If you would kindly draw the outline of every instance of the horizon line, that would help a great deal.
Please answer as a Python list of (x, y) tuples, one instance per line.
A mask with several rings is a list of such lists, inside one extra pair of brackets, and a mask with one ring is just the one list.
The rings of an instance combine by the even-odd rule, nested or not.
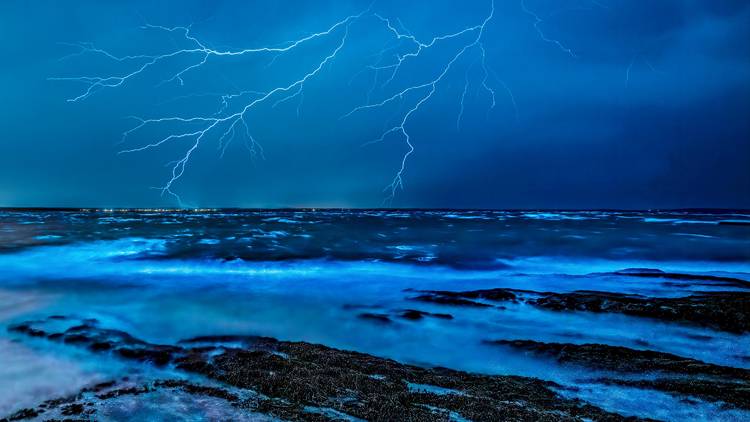
[(740, 208), (705, 207), (663, 208), (511, 208), (461, 208), (439, 207), (205, 207), (188, 208), (148, 207), (6, 207), (0, 206), (0, 211), (11, 211), (96, 212), (206, 212), (238, 211), (249, 212), (265, 212), (269, 211), (286, 212), (346, 211), (450, 211), (473, 212), (501, 211), (510, 212), (653, 212), (711, 212), (715, 213), (730, 212), (750, 212), (750, 209)]

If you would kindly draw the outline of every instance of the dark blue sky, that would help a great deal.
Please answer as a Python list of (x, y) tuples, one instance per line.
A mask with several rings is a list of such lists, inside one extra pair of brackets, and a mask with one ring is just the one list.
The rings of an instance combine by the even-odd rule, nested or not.
[[(415, 112), (406, 126), (414, 146), (394, 206), (421, 207), (542, 208), (650, 208), (705, 207), (750, 208), (750, 2), (722, 0), (594, 1), (525, 0), (526, 8), (544, 20), (537, 25), (519, 0), (496, 0), (496, 11), (482, 38), (490, 74), (486, 84), (497, 93), (494, 109), (483, 81), (479, 48), (465, 52), (440, 82), (434, 95)], [(78, 50), (65, 44), (88, 41), (117, 55), (158, 54), (190, 46), (176, 34), (140, 30), (144, 23), (167, 26), (192, 25), (193, 34), (215, 50), (277, 45), (329, 28), (333, 23), (367, 8), (369, 1), (172, 1), (7, 1), (0, 2), (0, 90), (4, 99), (0, 105), (0, 206), (174, 206), (174, 199), (152, 188), (170, 180), (169, 162), (183, 156), (191, 141), (177, 140), (159, 149), (118, 156), (118, 150), (142, 146), (189, 127), (145, 128), (120, 145), (122, 134), (136, 123), (125, 117), (212, 116), (219, 108), (221, 98), (202, 94), (271, 89), (302, 77), (337, 46), (343, 33), (339, 30), (275, 59), (269, 54), (210, 59), (203, 67), (184, 74), (184, 84), (159, 82), (197, 60), (190, 54), (154, 67), (117, 88), (103, 89), (81, 101), (65, 102), (86, 89), (82, 83), (48, 80), (52, 77), (116, 75), (136, 69), (143, 61), (116, 63), (96, 53), (60, 59)], [(274, 207), (279, 206), (379, 206), (407, 148), (403, 138), (392, 135), (379, 144), (364, 146), (398, 121), (420, 96), (340, 119), (342, 115), (369, 100), (378, 102), (409, 86), (430, 81), (472, 36), (441, 42), (407, 64), (389, 86), (373, 85), (373, 73), (362, 70), (375, 63), (383, 47), (397, 47), (384, 24), (368, 14), (351, 25), (346, 44), (334, 59), (304, 85), (304, 95), (273, 107), (280, 94), (246, 115), (252, 134), (265, 151), (265, 159), (252, 160), (238, 137), (220, 158), (219, 132), (206, 137), (173, 187), (190, 206)], [(377, 0), (371, 9), (424, 41), (483, 22), (491, 1), (415, 1)], [(412, 52), (409, 42), (383, 56), (386, 64), (394, 52)], [(466, 79), (465, 107), (459, 128), (457, 121)], [(248, 101), (231, 103), (230, 110), (241, 108)]]

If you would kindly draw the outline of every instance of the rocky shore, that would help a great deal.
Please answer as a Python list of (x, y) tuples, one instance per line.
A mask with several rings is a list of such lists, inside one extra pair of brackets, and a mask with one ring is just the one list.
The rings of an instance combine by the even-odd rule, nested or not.
[(536, 307), (556, 311), (580, 311), (600, 313), (616, 313), (708, 327), (714, 329), (738, 334), (750, 332), (750, 292), (738, 291), (716, 292), (706, 292), (678, 298), (664, 298), (595, 291), (578, 291), (567, 293), (537, 292), (525, 290), (497, 288), (471, 291), (421, 291), (410, 299), (418, 301), (444, 305), (465, 306), (488, 308), (498, 306), (497, 302), (523, 302)]
[[(540, 358), (549, 358), (560, 364), (581, 367), (581, 373), (590, 378), (584, 381), (664, 392), (686, 400), (697, 399), (739, 409), (750, 409), (750, 371), (745, 369), (716, 365), (667, 353), (650, 350), (640, 350), (603, 344), (546, 343), (532, 340), (499, 340), (485, 340), (486, 344), (509, 348)], [(577, 291), (562, 293), (500, 288), (465, 291), (425, 290), (406, 290), (412, 301), (447, 306), (502, 310), (511, 304), (522, 304), (557, 312), (571, 312), (614, 313), (654, 319), (667, 322), (694, 325), (735, 334), (750, 333), (750, 291), (715, 291), (695, 293), (682, 297), (651, 297), (640, 295), (595, 291)], [(669, 273), (655, 270), (625, 270), (613, 274), (662, 279), (667, 281), (735, 288), (748, 286), (746, 281), (728, 277)]]
[(529, 340), (495, 340), (486, 343), (518, 349), (535, 355), (548, 357), (561, 363), (581, 366), (591, 369), (612, 372), (605, 377), (596, 378), (597, 382), (655, 390), (712, 401), (719, 401), (728, 405), (750, 410), (750, 370), (710, 364), (698, 360), (650, 350), (636, 350), (624, 347), (596, 344), (545, 343)]
[[(147, 367), (167, 370), (164, 375), (141, 378), (121, 377), (86, 387), (72, 395), (51, 399), (4, 417), (0, 422), (22, 420), (97, 420), (110, 418), (117, 409), (139, 407), (139, 413), (159, 419), (210, 412), (210, 418), (221, 420), (304, 420), (321, 421), (392, 420), (499, 421), (636, 420), (574, 398), (579, 387), (634, 389), (687, 403), (700, 403), (740, 414), (750, 410), (750, 370), (720, 365), (655, 350), (638, 350), (637, 347), (659, 348), (645, 341), (626, 347), (590, 342), (581, 344), (545, 342), (530, 339), (492, 338), (475, 337), (476, 344), (501, 354), (527, 355), (573, 371), (569, 381), (552, 382), (523, 376), (473, 374), (456, 370), (414, 366), (379, 357), (302, 342), (281, 341), (267, 337), (226, 335), (189, 338), (170, 344), (155, 344), (109, 327), (97, 320), (54, 314), (46, 318), (13, 324), (8, 329), (17, 340), (30, 339), (60, 344)], [(745, 281), (728, 277), (628, 270), (611, 274), (658, 279), (665, 283), (721, 287), (735, 290), (693, 291), (682, 297), (661, 297), (598, 291), (550, 292), (502, 288), (459, 291), (437, 290), (404, 290), (412, 305), (352, 304), (343, 306), (353, 317), (387, 330), (430, 324), (462, 324), (462, 308), (476, 315), (524, 306), (555, 313), (562, 312), (612, 313), (708, 328), (732, 337), (750, 332), (750, 292), (742, 290)], [(174, 414), (163, 413), (171, 406), (177, 409)], [(748, 353), (738, 348), (739, 359)]]
[(555, 392), (556, 384), (532, 378), (513, 376), (485, 376), (441, 368), (424, 368), (402, 364), (392, 360), (301, 342), (285, 342), (265, 337), (235, 336), (219, 336), (191, 338), (172, 345), (151, 344), (118, 330), (107, 329), (94, 319), (81, 320), (54, 315), (46, 320), (31, 321), (11, 326), (10, 331), (16, 335), (29, 336), (88, 349), (94, 353), (105, 353), (150, 365), (166, 367), (201, 376), (215, 384), (208, 384), (168, 378), (135, 385), (131, 380), (115, 380), (90, 387), (72, 396), (46, 401), (33, 408), (20, 410), (2, 420), (11, 421), (37, 418), (97, 420), (108, 402), (132, 396), (147, 399), (155, 394), (185, 394), (204, 400), (218, 400), (233, 409), (288, 420), (413, 420), (418, 421), (457, 420), (497, 421), (502, 420), (535, 421), (597, 420), (604, 421), (637, 420), (608, 412), (579, 400), (567, 399)]

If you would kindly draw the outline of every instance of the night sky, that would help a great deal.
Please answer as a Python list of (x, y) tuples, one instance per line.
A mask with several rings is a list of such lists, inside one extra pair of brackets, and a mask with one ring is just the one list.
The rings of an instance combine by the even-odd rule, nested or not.
[[(496, 11), (483, 36), (488, 72), (487, 85), (496, 92), (496, 107), (484, 87), (479, 48), (467, 51), (438, 85), (435, 94), (416, 111), (407, 126), (415, 150), (407, 162), (403, 189), (391, 204), (400, 207), (505, 208), (750, 208), (750, 2), (743, 0), (526, 0), (527, 14), (520, 0), (496, 0)], [(367, 9), (369, 1), (35, 1), (7, 0), (0, 2), (0, 129), (0, 206), (137, 207), (179, 205), (153, 188), (167, 183), (172, 168), (164, 165), (183, 156), (191, 142), (179, 139), (158, 149), (122, 155), (120, 150), (141, 147), (165, 136), (157, 130), (139, 131), (121, 144), (122, 133), (138, 123), (128, 117), (211, 116), (220, 109), (220, 94), (249, 90), (265, 91), (303, 76), (340, 42), (340, 31), (275, 58), (271, 54), (209, 59), (206, 65), (184, 74), (184, 83), (162, 81), (199, 58), (188, 55), (157, 65), (117, 88), (103, 89), (80, 101), (66, 102), (86, 89), (83, 83), (49, 79), (57, 77), (116, 75), (135, 70), (143, 61), (115, 62), (99, 54), (82, 54), (70, 43), (89, 42), (116, 55), (162, 54), (189, 45), (177, 35), (139, 28), (145, 24), (171, 26), (192, 25), (192, 34), (216, 50), (278, 45), (324, 30), (345, 17)], [(388, 29), (372, 13), (387, 17), (422, 41), (481, 23), (489, 12), (490, 0), (430, 1), (376, 0), (370, 12), (351, 25), (346, 44), (331, 62), (304, 85), (304, 95), (272, 107), (282, 94), (248, 113), (249, 130), (264, 150), (265, 159), (251, 157), (241, 140), (235, 140), (221, 157), (217, 133), (206, 138), (173, 188), (189, 207), (379, 207), (407, 149), (403, 137), (390, 136), (380, 143), (366, 146), (413, 106), (415, 97), (340, 119), (356, 106), (380, 101), (407, 87), (429, 81), (469, 38), (442, 41), (408, 64), (387, 87), (369, 70), (385, 47), (382, 64), (414, 49), (405, 41), (399, 48)], [(459, 124), (461, 96), (466, 104)]]

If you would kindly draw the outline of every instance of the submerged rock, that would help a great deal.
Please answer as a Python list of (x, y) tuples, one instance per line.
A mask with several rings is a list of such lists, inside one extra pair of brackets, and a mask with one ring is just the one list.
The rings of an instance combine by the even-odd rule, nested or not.
[[(553, 391), (554, 384), (536, 379), (516, 376), (484, 376), (441, 368), (428, 369), (399, 363), (392, 360), (301, 342), (285, 342), (266, 337), (238, 336), (203, 337), (185, 340), (178, 345), (154, 345), (93, 324), (77, 329), (72, 333), (47, 331), (30, 323), (33, 328), (44, 331), (47, 338), (61, 340), (74, 334), (81, 340), (70, 345), (86, 347), (106, 339), (111, 342), (113, 351), (135, 349), (138, 354), (116, 352), (121, 358), (159, 363), (141, 356), (165, 356), (169, 365), (179, 370), (202, 375), (227, 387), (200, 385), (184, 381), (164, 380), (138, 386), (106, 383), (55, 404), (46, 402), (34, 409), (28, 409), (10, 416), (15, 419), (31, 418), (43, 413), (53, 415), (64, 411), (97, 419), (95, 412), (101, 403), (128, 396), (141, 397), (173, 391), (221, 400), (238, 409), (290, 420), (340, 420), (343, 416), (371, 420), (404, 420), (427, 421), (462, 418), (481, 421), (517, 420), (524, 421), (549, 420), (559, 421), (588, 419), (608, 421), (636, 420), (605, 411), (582, 401), (565, 398)], [(100, 403), (94, 408), (85, 404), (92, 401), (91, 393)], [(412, 388), (416, 385), (427, 386), (432, 388)], [(97, 353), (113, 353), (100, 349)]]
[(412, 300), (413, 300), (444, 305), (476, 307), (492, 307), (492, 305), (482, 303), (471, 300), (464, 299), (456, 295), (448, 295), (434, 294), (430, 293), (413, 297)]
[(696, 397), (708, 401), (715, 401), (722, 402), (728, 405), (743, 409), (750, 409), (750, 382), (736, 382), (732, 380), (723, 380), (692, 378), (681, 378), (661, 378), (653, 380), (634, 380), (611, 378), (600, 378), (595, 381), (606, 384), (662, 391), (673, 394)]
[(249, 410), (253, 401), (252, 396), (242, 397), (222, 387), (201, 385), (179, 379), (169, 379), (152, 381), (134, 385), (132, 381), (125, 378), (81, 390), (75, 395), (46, 401), (31, 409), (23, 409), (4, 418), (0, 418), (1, 422), (40, 419), (49, 421), (148, 420), (198, 420), (269, 421), (273, 419)]
[[(493, 306), (476, 300), (524, 302), (537, 307), (557, 311), (582, 311), (602, 313), (616, 313), (705, 326), (713, 329), (735, 333), (750, 332), (750, 292), (733, 291), (723, 292), (707, 292), (679, 298), (663, 298), (595, 291), (578, 291), (567, 293), (537, 292), (523, 290), (498, 288), (498, 289), (453, 292), (449, 291), (425, 291), (423, 295), (410, 298), (414, 300), (446, 305), (485, 307)], [(639, 271), (638, 274), (663, 274)]]
[(553, 356), (560, 362), (579, 364), (594, 368), (622, 372), (646, 372), (653, 371), (668, 372), (694, 375), (719, 376), (750, 380), (750, 370), (706, 363), (695, 359), (678, 356), (673, 354), (648, 350), (638, 350), (625, 347), (600, 344), (547, 343), (530, 340), (497, 340), (486, 343), (507, 346), (532, 352), (537, 354)]
[(416, 320), (420, 320), (426, 317), (430, 317), (435, 318), (449, 320), (453, 319), (453, 316), (451, 314), (439, 313), (432, 313), (424, 311), (412, 309), (406, 309), (401, 312), (399, 316), (404, 319), (416, 321)]
[(383, 323), (387, 324), (392, 322), (389, 316), (385, 314), (375, 313), (361, 313), (357, 316), (361, 319), (369, 320), (381, 323)]
[(677, 298), (657, 298), (601, 292), (581, 291), (570, 293), (546, 293), (535, 299), (529, 299), (528, 303), (540, 307), (559, 311), (568, 310), (576, 310), (594, 312), (619, 313), (629, 315), (654, 318), (663, 320), (695, 324), (733, 333), (742, 333), (750, 331), (750, 292), (712, 292)]
[(631, 277), (652, 278), (658, 278), (685, 281), (705, 281), (739, 287), (750, 287), (750, 282), (739, 278), (721, 276), (666, 272), (658, 269), (638, 268), (630, 268), (615, 272), (616, 275), (623, 275)]
[(428, 302), (446, 305), (484, 307), (491, 307), (494, 305), (476, 301), (476, 299), (494, 301), (516, 301), (516, 294), (510, 289), (499, 288), (493, 289), (467, 291), (454, 291), (436, 290), (416, 291), (423, 294), (410, 298), (413, 300)]
[[(548, 356), (562, 363), (579, 365), (594, 369), (630, 374), (623, 378), (607, 377), (596, 379), (597, 382), (657, 390), (675, 394), (692, 396), (711, 401), (720, 401), (744, 409), (750, 409), (750, 370), (716, 365), (667, 353), (600, 344), (545, 343), (531, 340), (497, 340), (486, 343), (510, 347), (543, 356)], [(633, 379), (633, 374), (640, 375), (647, 379)]]
[(516, 299), (516, 294), (511, 289), (499, 288), (489, 289), (460, 292), (446, 291), (430, 291), (429, 293), (442, 296), (453, 297), (459, 297), (471, 299), (482, 299), (496, 301), (512, 301)]

